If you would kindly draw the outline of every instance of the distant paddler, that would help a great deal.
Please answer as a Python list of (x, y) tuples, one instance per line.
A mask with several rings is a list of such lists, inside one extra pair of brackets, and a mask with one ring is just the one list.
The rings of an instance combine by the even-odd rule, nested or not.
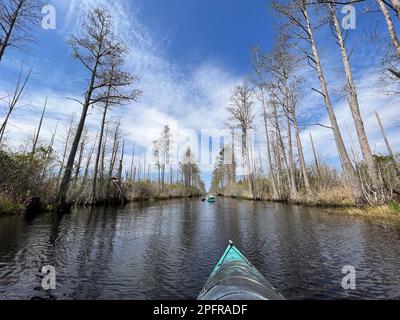
[(207, 201), (210, 203), (214, 203), (216, 200), (215, 196), (211, 195), (208, 195), (207, 197)]

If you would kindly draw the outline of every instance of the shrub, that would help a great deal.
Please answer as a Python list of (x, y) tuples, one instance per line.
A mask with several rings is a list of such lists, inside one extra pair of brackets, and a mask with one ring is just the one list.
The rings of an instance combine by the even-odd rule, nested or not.
[(24, 203), (34, 196), (44, 197), (48, 198), (50, 195), (49, 193), (52, 188), (48, 188), (48, 182), (44, 173), (45, 164), (48, 158), (47, 155), (48, 150), (41, 147), (35, 155), (31, 154), (10, 153), (0, 149), (0, 193), (4, 199), (20, 205)]

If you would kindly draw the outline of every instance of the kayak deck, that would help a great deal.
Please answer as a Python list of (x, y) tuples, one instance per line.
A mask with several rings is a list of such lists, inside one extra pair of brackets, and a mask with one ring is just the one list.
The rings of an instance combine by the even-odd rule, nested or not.
[(276, 290), (258, 271), (234, 245), (231, 241), (229, 246), (213, 271), (205, 286), (199, 295), (198, 300), (285, 300)]

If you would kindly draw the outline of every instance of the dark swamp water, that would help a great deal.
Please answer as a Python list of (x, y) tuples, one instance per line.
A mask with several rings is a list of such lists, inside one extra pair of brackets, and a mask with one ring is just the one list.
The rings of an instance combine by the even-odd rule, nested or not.
[[(43, 214), (30, 221), (18, 216), (0, 216), (0, 299), (195, 299), (231, 239), (268, 280), (288, 299), (400, 299), (400, 233), (394, 229), (377, 224), (365, 219), (323, 213), (320, 209), (305, 208), (280, 204), (219, 199), (214, 205), (195, 199), (152, 203), (135, 203), (121, 209), (110, 208), (76, 209), (70, 214), (58, 218)], [(56, 269), (57, 289), (52, 291), (44, 291), (41, 286), (41, 267), (52, 264)], [(346, 265), (354, 266), (357, 271), (357, 290), (346, 291), (341, 287), (342, 268)]]

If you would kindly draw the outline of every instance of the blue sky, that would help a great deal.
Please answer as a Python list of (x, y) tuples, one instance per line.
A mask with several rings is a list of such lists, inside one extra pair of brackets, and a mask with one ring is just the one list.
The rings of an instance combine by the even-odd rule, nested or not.
[[(0, 97), (6, 96), (14, 85), (21, 66), (32, 67), (34, 73), (23, 101), (31, 105), (18, 110), (12, 117), (8, 132), (9, 143), (17, 147), (23, 145), (36, 126), (45, 97), (50, 98), (41, 140), (45, 144), (58, 121), (58, 142), (62, 141), (68, 120), (73, 112), (79, 113), (79, 105), (65, 98), (70, 97), (80, 98), (85, 89), (88, 75), (79, 63), (71, 58), (68, 38), (71, 33), (79, 34), (86, 11), (97, 6), (102, 6), (110, 10), (114, 20), (116, 34), (127, 43), (130, 50), (125, 67), (141, 79), (137, 86), (144, 92), (139, 102), (115, 111), (111, 114), (113, 119), (122, 118), (123, 137), (130, 149), (134, 144), (144, 154), (146, 149), (159, 134), (164, 124), (170, 124), (174, 131), (223, 129), (227, 115), (226, 110), (232, 89), (249, 75), (250, 47), (258, 44), (267, 52), (273, 45), (276, 31), (274, 20), (278, 20), (271, 11), (266, 0), (117, 0), (113, 1), (99, 0), (52, 0), (57, 12), (57, 29), (49, 31), (39, 29), (35, 32), (36, 44), (30, 46), (28, 52), (10, 50), (0, 65)], [(358, 11), (357, 29), (350, 34), (349, 46), (355, 49), (352, 58), (353, 69), (359, 91), (363, 114), (373, 150), (377, 152), (385, 152), (373, 114), (373, 110), (379, 110), (395, 149), (399, 150), (400, 138), (397, 134), (396, 119), (399, 113), (398, 100), (384, 95), (376, 86), (379, 70), (378, 66), (383, 57), (385, 49), (381, 42), (387, 37), (382, 20), (375, 15), (361, 15), (361, 6)], [(329, 130), (309, 125), (315, 122), (328, 124), (323, 99), (310, 88), (320, 88), (315, 75), (309, 68), (302, 67), (301, 72), (305, 80), (305, 95), (298, 112), (303, 124), (303, 137), (306, 154), (311, 154), (308, 133), (312, 131), (321, 158), (334, 165), (338, 163), (332, 135)], [(340, 94), (343, 83), (341, 68), (340, 53), (332, 40), (330, 33), (322, 29), (317, 34), (318, 42), (340, 125), (347, 143), (351, 144), (350, 135), (355, 139), (354, 130), (346, 101)], [(100, 116), (99, 110), (93, 109), (87, 119), (92, 138), (97, 134)], [(265, 159), (262, 125), (258, 117), (256, 139), (259, 143), (256, 147)], [(211, 166), (204, 166), (203, 171), (205, 180), (209, 185)], [(378, 39), (372, 42), (369, 32), (377, 29)], [(4, 103), (0, 102), (0, 121), (3, 116)]]
[(218, 1), (208, 0), (203, 1), (195, 0), (181, 1), (183, 0), (159, 1), (161, 0), (142, 1), (142, 18), (146, 25), (156, 33), (167, 39), (167, 54), (172, 57), (174, 62), (183, 65), (191, 65), (200, 63), (205, 59), (218, 59), (235, 72), (244, 73), (248, 71), (249, 49), (256, 44), (262, 45), (263, 48), (268, 49), (272, 46), (273, 42), (274, 29), (266, 1), (260, 0), (254, 0), (249, 6), (249, 1), (237, 0), (222, 0)]

